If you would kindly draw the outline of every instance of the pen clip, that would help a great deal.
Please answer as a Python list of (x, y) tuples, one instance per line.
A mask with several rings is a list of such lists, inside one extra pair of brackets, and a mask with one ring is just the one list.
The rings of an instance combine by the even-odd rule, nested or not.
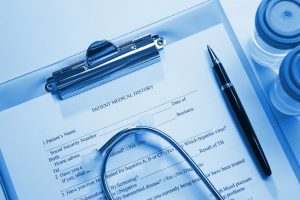
[(159, 51), (164, 47), (166, 43), (165, 39), (156, 35), (146, 35), (146, 36), (126, 42), (118, 46), (109, 41), (105, 40), (97, 41), (91, 44), (87, 50), (85, 59), (66, 67), (52, 73), (52, 76), (48, 78), (45, 87), (45, 89), (53, 94), (57, 94), (60, 99), (66, 99), (85, 91), (123, 76), (140, 69), (160, 61)]

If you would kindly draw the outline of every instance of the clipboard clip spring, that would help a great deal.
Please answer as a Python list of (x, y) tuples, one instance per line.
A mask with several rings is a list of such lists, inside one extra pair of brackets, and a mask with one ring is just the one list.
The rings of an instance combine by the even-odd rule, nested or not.
[(166, 43), (165, 39), (156, 35), (146, 35), (146, 36), (126, 42), (118, 46), (107, 40), (96, 41), (89, 46), (86, 52), (86, 58), (69, 66), (63, 68), (52, 73), (52, 76), (48, 78), (45, 87), (46, 91), (50, 92), (58, 95), (60, 99), (66, 99), (90, 89), (108, 82), (126, 75), (130, 73), (160, 61), (159, 50), (163, 49)]

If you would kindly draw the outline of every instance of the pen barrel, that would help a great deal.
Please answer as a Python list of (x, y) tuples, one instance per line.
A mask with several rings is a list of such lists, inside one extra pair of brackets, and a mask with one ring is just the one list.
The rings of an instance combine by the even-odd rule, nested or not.
[(218, 62), (214, 64), (213, 67), (214, 70), (218, 80), (220, 86), (222, 86), (228, 83), (230, 83), (230, 80), (222, 64), (223, 63)]
[(250, 121), (238, 96), (233, 86), (228, 86), (228, 82), (227, 84), (225, 84), (229, 87), (223, 87), (223, 92), (228, 103), (232, 109), (233, 112), (238, 123), (244, 134), (247, 138), (248, 142), (251, 147), (254, 154), (261, 167), (262, 168), (265, 175), (267, 176), (271, 175), (271, 170), (267, 161), (266, 157), (258, 140)]

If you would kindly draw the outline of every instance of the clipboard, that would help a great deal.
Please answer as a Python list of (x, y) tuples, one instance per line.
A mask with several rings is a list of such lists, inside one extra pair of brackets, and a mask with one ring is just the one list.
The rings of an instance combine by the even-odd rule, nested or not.
[[(265, 101), (260, 93), (262, 93), (258, 83), (241, 48), (225, 15), (219, 2), (215, 0), (208, 0), (198, 5), (168, 17), (127, 34), (111, 40), (113, 44), (125, 44), (129, 41), (132, 41), (150, 33), (154, 33), (166, 39), (167, 45), (178, 42), (182, 39), (219, 24), (223, 24), (231, 40), (233, 45), (239, 56), (243, 64), (244, 69), (252, 83), (261, 101)], [(45, 67), (33, 72), (19, 77), (1, 84), (0, 87), (0, 95), (3, 97), (0, 106), (0, 111), (3, 111), (46, 94), (45, 86), (49, 77), (53, 77), (53, 73), (63, 70), (63, 68), (76, 65), (81, 62), (87, 60), (87, 52), (83, 51), (66, 59)], [(195, 19), (205, 19), (209, 16), (210, 20), (204, 20), (200, 23), (194, 23)], [(61, 95), (58, 97), (62, 99), (67, 98), (72, 98), (72, 94), (64, 97)], [(185, 26), (187, 28), (182, 28), (182, 26), (178, 26), (178, 24)], [(118, 77), (113, 77), (110, 81)], [(190, 26), (186, 26), (187, 23)], [(32, 88), (36, 88), (33, 91)]]
[[(141, 28), (119, 37), (111, 39), (105, 38), (111, 40), (112, 43), (119, 44), (132, 40), (151, 33), (155, 33), (158, 35), (171, 35), (166, 38), (169, 45), (183, 38), (220, 23), (224, 23), (227, 28), (229, 24), (219, 2), (214, 0), (205, 0), (201, 4), (189, 9), (180, 12), (167, 18)], [(0, 111), (4, 110), (48, 93), (45, 90), (45, 81), (50, 77), (52, 73), (65, 67), (70, 66), (80, 61), (85, 60), (86, 55), (86, 51), (83, 51), (70, 57), (40, 69), (5, 82), (0, 84), (0, 94), (5, 94), (0, 107)], [(174, 24), (175, 23), (184, 24), (187, 20), (195, 18), (198, 19), (204, 19), (209, 16), (210, 20), (204, 20), (200, 23), (196, 23), (196, 27), (189, 27), (188, 29), (184, 30)], [(178, 20), (178, 15), (181, 15), (180, 20)], [(233, 30), (228, 28), (228, 32)], [(165, 27), (162, 31), (161, 27)], [(35, 87), (35, 91), (31, 89)], [(14, 98), (18, 95), (18, 99)]]

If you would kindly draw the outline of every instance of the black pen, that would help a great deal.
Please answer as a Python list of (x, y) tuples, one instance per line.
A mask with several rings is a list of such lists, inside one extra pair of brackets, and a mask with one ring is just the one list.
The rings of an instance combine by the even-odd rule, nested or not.
[(232, 110), (239, 125), (247, 139), (263, 171), (266, 176), (270, 176), (272, 172), (259, 142), (253, 128), (245, 111), (233, 85), (230, 80), (222, 64), (211, 48), (207, 46), (214, 70), (219, 83), (225, 97)]

